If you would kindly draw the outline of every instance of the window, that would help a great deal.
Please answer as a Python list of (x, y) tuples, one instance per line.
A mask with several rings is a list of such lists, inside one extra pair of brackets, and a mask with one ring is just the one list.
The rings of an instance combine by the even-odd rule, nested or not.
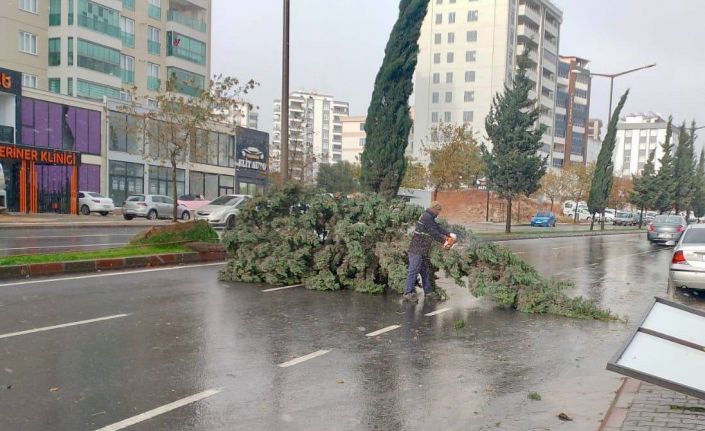
[(435, 19), (435, 24), (439, 25), (442, 24), (442, 14), (436, 14)]
[(22, 84), (24, 87), (33, 88), (37, 88), (38, 86), (38, 79), (36, 75), (29, 74), (23, 73), (22, 76)]
[(442, 42), (442, 34), (440, 33), (436, 33), (434, 36), (434, 44), (441, 44)]
[(133, 11), (135, 10), (135, 0), (122, 0), (123, 9), (124, 8)]
[(365, 129), (366, 123), (360, 123), (359, 128), (360, 131), (365, 131)]
[(183, 94), (191, 96), (196, 96), (199, 92), (205, 88), (205, 76), (196, 74), (185, 70), (173, 67), (167, 67), (167, 75), (170, 77), (175, 76), (180, 85), (178, 91)]
[(434, 53), (434, 61), (433, 59), (434, 64), (438, 64), (440, 63), (441, 55), (440, 53)]
[(160, 65), (152, 63), (148, 63), (147, 70), (147, 85), (149, 90), (154, 91), (158, 91), (161, 85), (160, 72)]
[(59, 66), (61, 58), (61, 38), (48, 38), (48, 66)]
[(465, 82), (474, 82), (475, 80), (475, 71), (466, 71), (465, 74)]
[(161, 20), (161, 0), (149, 0), (148, 9), (148, 13), (149, 17), (150, 17), (157, 20)]
[(19, 8), (22, 10), (36, 14), (38, 13), (37, 10), (37, 0), (20, 0), (19, 3)]
[(366, 138), (359, 138), (359, 147), (364, 147), (366, 143)]
[(476, 51), (474, 50), (470, 50), (472, 51), (466, 51), (466, 62), (475, 62), (476, 60)]
[(465, 91), (464, 94), (464, 102), (473, 102), (475, 99), (475, 92), (473, 91)]
[(452, 103), (452, 92), (446, 92), (445, 95), (445, 102), (448, 103)]
[(451, 114), (451, 112), (445, 112), (444, 115), (444, 122), (449, 123), (450, 123), (452, 119)]
[(120, 51), (108, 47), (84, 40), (79, 38), (78, 41), (77, 66), (114, 76), (121, 77), (120, 68)]
[(48, 83), (48, 90), (51, 92), (55, 93), (60, 94), (60, 87), (61, 89), (60, 82), (61, 82), (59, 78), (49, 78)]
[(141, 155), (142, 144), (139, 138), (141, 135), (138, 118), (122, 113), (115, 111), (109, 111), (109, 127), (108, 131), (109, 137), (109, 149), (112, 151), (117, 151), (135, 155)]
[(76, 95), (79, 97), (98, 100), (102, 100), (104, 96), (115, 99), (120, 99), (120, 89), (79, 79), (78, 78), (77, 83)]
[(73, 96), (73, 78), (67, 78), (67, 95), (69, 96)]
[(432, 112), (431, 117), (432, 124), (433, 123), (438, 123), (439, 119), (438, 113), (436, 112)]
[(466, 32), (466, 41), (469, 42), (473, 42), (477, 41), (477, 31), (475, 30), (471, 30)]
[(439, 103), (439, 93), (437, 92), (433, 92), (432, 95), (432, 103)]
[(148, 25), (148, 52), (151, 54), (160, 55), (161, 44), (160, 43), (160, 30), (157, 28)]
[(67, 40), (67, 64), (71, 67), (74, 63), (74, 38), (72, 37), (68, 37)]
[(467, 21), (469, 22), (473, 22), (478, 20), (478, 11), (476, 10), (470, 10), (469, 12), (468, 10)]
[(440, 82), (440, 73), (433, 73), (432, 78), (432, 82), (435, 84), (439, 84)]
[(448, 15), (448, 22), (449, 24), (453, 24), (455, 23), (455, 19), (456, 15), (455, 12), (450, 12)]
[(109, 195), (113, 200), (117, 206), (121, 206), (128, 196), (138, 194), (144, 193), (144, 164), (131, 163), (111, 160), (109, 162)]
[(450, 31), (447, 35), (447, 43), (449, 44), (453, 44), (455, 40), (455, 33), (451, 32)]
[(68, 9), (69, 9), (68, 13), (68, 17), (67, 19), (68, 25), (72, 26), (74, 23), (74, 0), (69, 0), (68, 5)]
[(468, 123), (473, 121), (473, 112), (471, 111), (464, 111), (463, 114), (463, 122)]
[[(170, 197), (174, 194), (173, 193), (172, 168), (165, 166), (149, 166), (149, 192), (152, 194), (158, 194)], [(177, 169), (176, 174), (176, 187), (178, 196), (185, 194), (185, 169)]]
[(120, 38), (120, 34), (119, 19), (120, 15), (118, 11), (94, 2), (87, 0), (78, 0), (78, 25), (85, 28), (117, 38)]
[(452, 83), (453, 81), (453, 72), (447, 72), (446, 75), (446, 83)]
[(121, 78), (123, 83), (134, 84), (134, 57), (122, 54), (120, 56), (120, 60)]
[(33, 34), (28, 32), (20, 31), (19, 36), (18, 45), (19, 51), (30, 54), (37, 55), (37, 37)]
[[(61, 24), (61, 0), (50, 0), (49, 7), (49, 26), (57, 26)], [(36, 9), (36, 0), (35, 0), (34, 5)]]
[(441, 5), (442, 5), (443, 1), (444, 0), (436, 0), (436, 4)]
[(120, 19), (120, 25), (121, 37), (123, 46), (133, 48), (135, 47), (135, 40), (134, 33), (135, 21), (127, 17), (121, 16)]
[(448, 52), (447, 55), (447, 63), (453, 63), (454, 61), (454, 53), (452, 52)]
[(175, 32), (169, 31), (167, 34), (167, 55), (178, 57), (197, 64), (205, 65), (206, 61), (206, 44), (202, 42)]
[(552, 161), (552, 166), (555, 168), (562, 168), (564, 159), (560, 158), (556, 158), (554, 157)]

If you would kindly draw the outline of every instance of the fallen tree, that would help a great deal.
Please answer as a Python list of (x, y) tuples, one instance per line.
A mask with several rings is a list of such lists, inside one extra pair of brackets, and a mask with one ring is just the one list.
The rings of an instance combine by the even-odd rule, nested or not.
[[(239, 213), (236, 229), (227, 232), (222, 241), (232, 256), (220, 275), (221, 280), (276, 285), (303, 284), (307, 289), (322, 290), (350, 289), (359, 292), (379, 294), (389, 291), (402, 293), (407, 275), (407, 250), (411, 227), (424, 209), (399, 200), (389, 202), (374, 194), (361, 194), (348, 197), (325, 194), (293, 184), (271, 190), (270, 196), (253, 198)], [(545, 313), (580, 318), (609, 319), (613, 317), (608, 310), (602, 310), (592, 301), (581, 297), (569, 298), (563, 291), (572, 284), (545, 279), (531, 266), (503, 247), (479, 241), (462, 227), (454, 226), (450, 230), (458, 233), (463, 248), (451, 250), (434, 249), (431, 258), (431, 273), (442, 270), (459, 285), (466, 285), (475, 297), (489, 297), (498, 304), (528, 313)]]

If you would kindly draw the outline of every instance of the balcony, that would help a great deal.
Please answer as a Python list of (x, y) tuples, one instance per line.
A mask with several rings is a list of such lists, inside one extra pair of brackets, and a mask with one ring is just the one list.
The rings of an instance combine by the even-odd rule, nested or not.
[(123, 83), (130, 84), (134, 84), (134, 71), (131, 70), (121, 69), (121, 79)]
[(78, 14), (78, 25), (92, 30), (101, 33), (117, 38), (121, 38), (121, 31), (119, 27), (111, 25), (99, 20), (97, 20), (81, 14)]
[(207, 23), (202, 19), (192, 17), (178, 11), (170, 9), (167, 13), (167, 20), (171, 22), (175, 22), (203, 33), (207, 33)]
[(153, 91), (159, 91), (161, 86), (161, 81), (158, 77), (148, 76), (147, 79), (147, 86), (148, 90)]
[(161, 20), (161, 8), (157, 6), (150, 4), (148, 6), (148, 15), (149, 17), (159, 21)]
[(135, 48), (135, 35), (131, 33), (121, 32), (121, 36), (123, 47)]
[(14, 141), (15, 133), (14, 128), (9, 126), (0, 125), (0, 142), (14, 144), (15, 140)]
[(150, 54), (159, 55), (161, 54), (161, 46), (160, 42), (156, 41), (149, 40), (148, 43), (148, 51)]
[(124, 8), (133, 11), (135, 10), (135, 1), (133, 0), (122, 0), (123, 9)]
[(547, 19), (545, 22), (545, 29), (550, 32), (553, 36), (557, 36), (559, 32), (558, 25), (554, 23)]
[(529, 19), (538, 25), (541, 23), (541, 15), (539, 11), (530, 7), (526, 4), (521, 4), (518, 9), (518, 15), (523, 16)]
[(539, 34), (537, 30), (525, 24), (519, 24), (517, 32), (517, 36), (521, 38), (522, 37), (529, 40), (533, 41), (534, 43), (538, 43), (539, 38)]

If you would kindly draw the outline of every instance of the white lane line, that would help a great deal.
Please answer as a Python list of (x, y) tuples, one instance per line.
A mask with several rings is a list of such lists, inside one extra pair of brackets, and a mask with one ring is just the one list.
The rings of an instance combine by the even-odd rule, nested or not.
[(563, 247), (556, 247), (552, 248), (552, 250), (556, 250), (567, 249), (575, 248), (572, 246), (567, 246)]
[(326, 354), (330, 352), (330, 350), (320, 350), (315, 352), (302, 356), (280, 364), (278, 364), (278, 367), (284, 368), (292, 366), (309, 360)]
[(95, 431), (117, 431), (147, 420), (179, 408), (199, 401), (217, 394), (221, 392), (222, 388), (208, 390), (176, 401), (154, 409), (102, 428)]
[(366, 334), (367, 337), (372, 337), (377, 336), (390, 331), (395, 330), (401, 327), (400, 325), (392, 325), (387, 327), (386, 327), (376, 331)]
[(278, 291), (288, 289), (294, 288), (301, 287), (304, 285), (302, 284), (297, 284), (295, 285), (287, 286), (262, 290), (263, 293)]
[(82, 247), (86, 247), (109, 246), (119, 246), (129, 244), (127, 243), (100, 243), (98, 244), (71, 245), (49, 246), (38, 246), (28, 247), (8, 248), (4, 248), (0, 249), (0, 251), (25, 250), (40, 249), (54, 249), (63, 248)]
[(451, 310), (451, 308), (447, 308), (447, 307), (425, 314), (426, 317), (430, 317), (444, 313)]
[(215, 263), (199, 264), (195, 265), (179, 266), (171, 266), (141, 270), (125, 271), (121, 271), (87, 275), (70, 277), (47, 279), (43, 279), (31, 281), (14, 282), (12, 283), (0, 284), (0, 288), (22, 285), (48, 283), (65, 281), (89, 279), (93, 278), (119, 276), (146, 273), (153, 272), (178, 270), (212, 266), (225, 265), (225, 262), (217, 262)]
[[(0, 237), (0, 239), (54, 239), (58, 238), (62, 239), (67, 238), (66, 234), (61, 236), (57, 235), (55, 236), (33, 236), (11, 237)], [(69, 236), (72, 238), (94, 237), (115, 236), (133, 236), (136, 234), (126, 234), (110, 233), (105, 234), (96, 234), (74, 235)]]
[(11, 333), (0, 335), (0, 339), (10, 338), (13, 337), (30, 334), (39, 332), (43, 332), (58, 329), (87, 324), (99, 322), (109, 320), (127, 317), (130, 314), (120, 314), (118, 315), (108, 316), (104, 317), (80, 321), (45, 327)]

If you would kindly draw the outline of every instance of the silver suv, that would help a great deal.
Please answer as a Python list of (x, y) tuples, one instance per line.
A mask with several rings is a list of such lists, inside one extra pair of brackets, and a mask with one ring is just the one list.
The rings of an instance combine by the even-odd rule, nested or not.
[[(173, 199), (167, 196), (157, 195), (139, 194), (141, 195), (131, 195), (123, 202), (122, 211), (124, 219), (131, 220), (135, 217), (144, 217), (150, 220), (154, 220), (160, 218), (170, 218), (173, 213)], [(183, 220), (189, 220), (191, 217), (189, 210), (180, 203), (177, 208), (177, 215)]]

